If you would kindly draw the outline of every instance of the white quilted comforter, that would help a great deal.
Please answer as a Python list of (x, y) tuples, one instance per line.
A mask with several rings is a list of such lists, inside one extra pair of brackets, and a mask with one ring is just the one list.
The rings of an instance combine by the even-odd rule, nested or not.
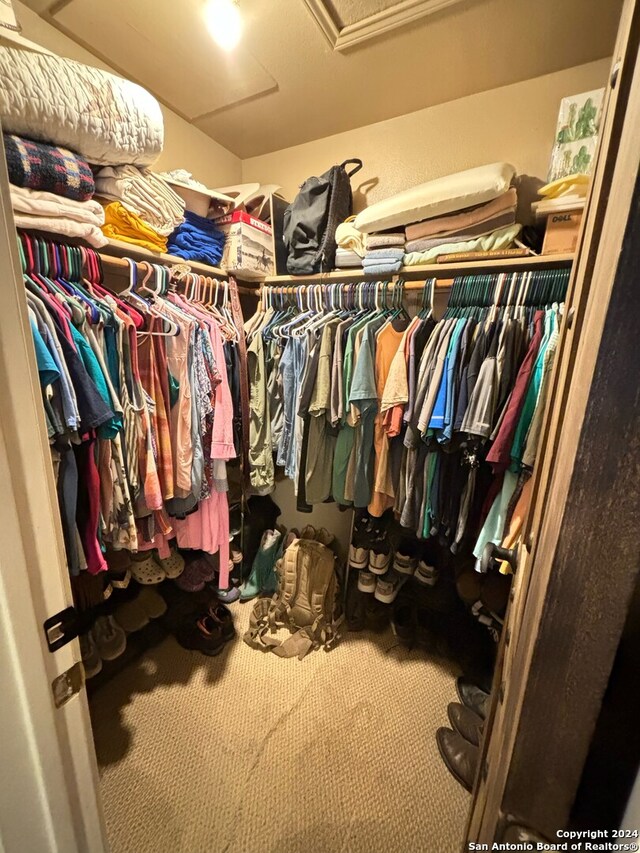
[(141, 166), (151, 165), (162, 151), (164, 133), (163, 118), (159, 102), (147, 91), (138, 85), (110, 73), (65, 58), (8, 47), (0, 47), (0, 114), (4, 131), (66, 147), (78, 153), (91, 163), (101, 165), (135, 164)]

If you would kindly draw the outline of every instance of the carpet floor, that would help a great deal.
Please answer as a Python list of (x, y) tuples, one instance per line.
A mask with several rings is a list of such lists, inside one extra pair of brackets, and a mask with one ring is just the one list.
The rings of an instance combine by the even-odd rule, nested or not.
[[(238, 638), (216, 659), (185, 651), (170, 637), (129, 666), (91, 698), (92, 716), (111, 853), (403, 853), (455, 853), (460, 849), (470, 798), (445, 769), (434, 740), (437, 727), (447, 724), (447, 703), (456, 699), (452, 664), (400, 646), (390, 630), (380, 635), (348, 633), (334, 650), (312, 652), (302, 661), (281, 659), (249, 648)], [(239, 636), (248, 622), (250, 605), (232, 607)]]

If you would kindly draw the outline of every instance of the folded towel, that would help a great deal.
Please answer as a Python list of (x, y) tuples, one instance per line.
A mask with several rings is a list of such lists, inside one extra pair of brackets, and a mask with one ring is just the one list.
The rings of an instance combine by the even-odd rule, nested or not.
[(14, 221), (17, 228), (46, 232), (66, 237), (79, 238), (84, 240), (96, 249), (107, 245), (108, 241), (100, 227), (94, 224), (60, 217), (51, 217), (31, 215), (14, 211)]
[(335, 268), (348, 267), (361, 267), (363, 263), (363, 258), (355, 251), (347, 249), (337, 248), (335, 256)]
[(400, 261), (386, 263), (382, 262), (378, 263), (372, 263), (363, 268), (363, 271), (368, 275), (372, 274), (387, 275), (394, 274), (401, 270), (402, 266), (402, 262)]
[(105, 224), (102, 229), (106, 237), (115, 239), (141, 246), (155, 252), (167, 253), (167, 240), (155, 231), (134, 213), (119, 202), (112, 202), (105, 206)]
[(393, 260), (391, 261), (401, 260), (404, 254), (404, 242), (402, 248), (389, 247), (371, 250), (365, 255), (365, 262), (369, 259), (376, 261), (376, 262), (382, 259)]
[(406, 253), (417, 252), (423, 252), (441, 245), (454, 242), (465, 242), (491, 233), (497, 230), (515, 224), (515, 208), (514, 208), (478, 224), (450, 234), (418, 239), (407, 242), (405, 247)]
[(143, 169), (130, 165), (102, 168), (95, 176), (96, 193), (111, 201), (119, 201), (138, 216), (160, 235), (169, 236), (184, 219), (185, 202), (163, 178), (147, 169)]
[(385, 247), (402, 246), (403, 248), (405, 241), (405, 236), (404, 232), (398, 232), (394, 233), (386, 233), (371, 234), (366, 236), (366, 249), (369, 250)]
[(503, 249), (510, 247), (522, 228), (521, 224), (516, 224), (497, 230), (488, 235), (482, 236), (466, 242), (455, 242), (442, 245), (424, 252), (414, 252), (404, 255), (404, 265), (409, 266), (434, 263), (438, 256), (457, 252), (484, 251)]
[(105, 216), (103, 207), (96, 200), (77, 201), (48, 192), (10, 185), (10, 191), (12, 207), (15, 212), (31, 215), (55, 218), (56, 217), (87, 223), (100, 227), (104, 224)]
[(338, 225), (335, 236), (336, 243), (339, 248), (351, 250), (363, 257), (365, 253), (365, 244), (364, 240), (365, 236), (352, 224), (355, 217), (351, 217), (344, 222)]
[(33, 141), (11, 134), (3, 134), (5, 152), (10, 182), (17, 186), (38, 190), (43, 190), (78, 201), (85, 201), (93, 196), (95, 189), (94, 178), (88, 163), (82, 158), (67, 149)]
[(212, 221), (187, 210), (185, 214), (185, 220), (170, 236), (168, 240), (168, 251), (172, 254), (184, 259), (198, 261), (214, 266), (218, 266), (222, 258), (225, 240), (225, 234), (215, 226)]
[(407, 241), (459, 232), (478, 223), (509, 210), (515, 211), (517, 203), (517, 196), (515, 188), (511, 188), (504, 193), (486, 203), (451, 214), (431, 219), (406, 226), (405, 233)]

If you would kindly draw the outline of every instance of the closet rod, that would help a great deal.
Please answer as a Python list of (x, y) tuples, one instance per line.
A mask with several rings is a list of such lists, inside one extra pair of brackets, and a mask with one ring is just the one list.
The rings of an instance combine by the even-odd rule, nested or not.
[[(306, 284), (301, 283), (297, 284), (293, 283), (285, 284), (266, 282), (258, 289), (249, 291), (259, 297), (263, 288), (285, 291), (290, 290), (294, 291), (299, 287), (304, 288), (316, 286), (329, 286), (332, 284), (342, 283), (346, 285), (352, 284), (365, 283), (370, 284), (376, 281), (374, 279), (363, 279), (358, 281), (310, 283)], [(416, 281), (404, 281), (403, 286), (403, 292), (422, 291), (430, 277), (425, 277), (424, 280)], [(450, 291), (452, 287), (454, 279), (452, 278), (437, 280), (434, 287), (437, 293), (446, 293)], [(398, 280), (398, 276), (394, 276), (390, 279), (392, 287)], [(383, 276), (381, 280), (385, 280)]]

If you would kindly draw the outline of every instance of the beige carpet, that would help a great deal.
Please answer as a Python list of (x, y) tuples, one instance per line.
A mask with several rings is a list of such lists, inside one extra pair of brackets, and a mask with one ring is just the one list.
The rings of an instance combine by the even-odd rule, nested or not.
[[(92, 711), (108, 830), (113, 853), (406, 853), (456, 853), (460, 848), (470, 798), (444, 768), (434, 740), (436, 728), (447, 723), (446, 705), (455, 698), (454, 672), (448, 663), (399, 647), (390, 630), (382, 635), (348, 634), (332, 652), (314, 651), (301, 662), (262, 654), (238, 640), (213, 660), (181, 649), (171, 637), (93, 696)], [(248, 620), (250, 605), (235, 605), (234, 616), (239, 634)]]

